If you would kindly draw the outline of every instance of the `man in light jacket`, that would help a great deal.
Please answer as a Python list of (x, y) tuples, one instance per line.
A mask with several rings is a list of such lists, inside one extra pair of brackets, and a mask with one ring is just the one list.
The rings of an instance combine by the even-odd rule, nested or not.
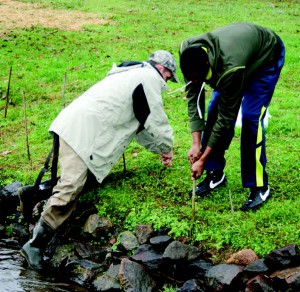
[[(134, 139), (150, 151), (161, 155), (161, 160), (164, 165), (171, 166), (173, 155), (172, 151), (173, 141), (173, 132), (163, 108), (162, 92), (167, 89), (166, 81), (170, 80), (178, 83), (175, 59), (168, 51), (160, 50), (151, 54), (148, 61), (142, 62), (125, 62), (118, 66), (114, 65), (105, 78), (93, 86), (76, 99), (59, 114), (50, 127), (49, 131), (59, 136), (59, 150), (60, 178), (52, 193), (39, 220), (32, 233), (32, 238), (22, 247), (21, 252), (31, 268), (38, 270), (43, 268), (42, 256), (47, 244), (57, 229), (71, 214), (75, 207), (78, 196), (81, 192), (87, 179), (88, 171), (92, 173), (100, 183), (106, 177), (113, 166), (124, 152), (130, 142)], [(22, 188), (20, 198), (22, 202)]]
[[(249, 23), (234, 23), (209, 32), (188, 38), (181, 43), (180, 50), (180, 67), (187, 83), (188, 112), (193, 141), (188, 156), (191, 166), (192, 178), (198, 179), (206, 169), (206, 177), (196, 186), (196, 195), (203, 196), (227, 182), (224, 170), (226, 161), (224, 156), (233, 138), (235, 122), (237, 118), (240, 106), (242, 111), (241, 155), (241, 171), (243, 187), (250, 188), (249, 196), (241, 210), (246, 211), (253, 210), (261, 206), (270, 196), (270, 191), (266, 169), (266, 153), (264, 124), (263, 122), (282, 68), (284, 63), (285, 51), (284, 45), (279, 36), (272, 29)], [(203, 87), (206, 82), (213, 90), (209, 105), (206, 124), (204, 120), (204, 95)]]

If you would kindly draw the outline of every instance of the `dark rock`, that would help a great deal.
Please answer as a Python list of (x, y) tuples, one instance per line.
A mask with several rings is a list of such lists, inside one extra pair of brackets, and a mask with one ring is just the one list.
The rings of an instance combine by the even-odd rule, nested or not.
[(266, 274), (269, 270), (269, 268), (265, 265), (264, 260), (265, 259), (259, 259), (257, 260), (252, 262), (245, 267), (244, 272), (254, 275), (262, 273)]
[(63, 268), (70, 262), (76, 260), (78, 260), (78, 258), (75, 254), (75, 248), (73, 243), (71, 244), (69, 244), (60, 246), (56, 249), (54, 254), (50, 261), (51, 266), (55, 268)]
[(206, 273), (212, 266), (212, 264), (205, 261), (199, 259), (192, 261), (185, 259), (179, 259), (175, 260), (168, 260), (167, 263), (168, 263), (166, 268), (164, 272), (168, 277), (175, 279), (180, 282), (185, 282), (189, 280), (194, 279), (198, 281), (200, 283), (205, 284), (206, 279), (205, 278)]
[(265, 257), (265, 263), (270, 269), (274, 271), (279, 269), (283, 269), (291, 267), (295, 267), (300, 266), (300, 254), (299, 249), (297, 245), (288, 245), (288, 246), (278, 249), (274, 250)]
[(179, 292), (203, 292), (208, 291), (205, 288), (201, 287), (199, 283), (195, 279), (191, 279), (184, 283), (182, 287), (176, 291)]
[(153, 227), (150, 225), (142, 224), (140, 224), (135, 227), (135, 233), (136, 233), (139, 244), (144, 244), (148, 242), (153, 233)]
[(13, 238), (17, 238), (20, 243), (21, 244), (25, 243), (29, 238), (29, 233), (27, 229), (23, 227), (25, 226), (24, 225), (20, 223), (12, 223), (12, 236)]
[(127, 258), (123, 258), (125, 259), (122, 259), (121, 264), (119, 271), (119, 281), (122, 286), (125, 290), (126, 291), (155, 291), (156, 283), (152, 277), (146, 272), (144, 267), (141, 265), (135, 262), (131, 261)]
[(246, 285), (245, 292), (274, 292), (281, 291), (273, 288), (273, 283), (270, 278), (269, 278), (265, 275), (258, 275), (248, 281)]
[(227, 291), (229, 288), (229, 291), (239, 291), (238, 289), (242, 286), (241, 279), (241, 275), (244, 268), (245, 267), (237, 265), (229, 264), (220, 264), (210, 268), (207, 272), (205, 277), (208, 284), (213, 290), (214, 291)]
[(270, 275), (270, 277), (276, 284), (276, 288), (280, 288), (281, 291), (285, 291), (289, 289), (292, 289), (292, 291), (300, 291), (300, 267), (296, 267), (294, 268), (290, 268), (278, 271), (275, 272)]
[(11, 215), (16, 214), (17, 208), (19, 205), (19, 200), (17, 190), (20, 186), (21, 188), (21, 183), (19, 182), (13, 182), (13, 183), (2, 188), (0, 188), (0, 223), (4, 223), (6, 219), (7, 216)]
[(83, 228), (84, 232), (91, 234), (94, 238), (99, 238), (99, 234), (101, 234), (103, 230), (107, 230), (111, 228), (113, 226), (112, 225), (111, 221), (107, 218), (98, 216), (97, 214), (93, 214), (88, 217)]
[(184, 278), (188, 279), (192, 279), (195, 278), (195, 279), (204, 283), (206, 273), (212, 266), (212, 264), (204, 260), (199, 259), (188, 263), (187, 265), (183, 265), (181, 271), (181, 275), (185, 277)]
[(104, 261), (106, 257), (107, 253), (107, 251), (108, 250), (99, 248), (99, 247), (84, 243), (79, 242), (75, 242), (74, 245), (75, 252), (78, 256), (79, 258), (83, 259), (87, 259), (92, 260), (98, 263), (100, 263)]
[(104, 272), (108, 269), (108, 266), (95, 263), (91, 261), (85, 260), (76, 260), (70, 262), (66, 264), (65, 269), (66, 269), (66, 273), (70, 275), (70, 280), (80, 285), (87, 287), (89, 287), (98, 274)]
[(118, 250), (112, 250), (108, 252), (110, 253), (106, 255), (108, 256), (106, 257), (110, 257), (111, 262), (115, 264), (120, 264), (121, 262), (121, 260), (124, 255), (124, 253), (122, 251)]
[(299, 267), (291, 269), (291, 273), (285, 278), (287, 283), (292, 290), (293, 291), (300, 291), (300, 274)]
[(168, 235), (170, 231), (170, 229), (160, 228), (153, 233), (153, 237), (155, 236), (159, 236)]
[(164, 250), (173, 240), (170, 236), (166, 235), (160, 235), (162, 236), (157, 236), (150, 238), (150, 244), (153, 245), (154, 248), (158, 250)]
[(130, 259), (141, 264), (151, 271), (156, 270), (164, 270), (164, 268), (166, 264), (165, 260), (163, 258), (163, 253), (158, 251), (154, 249), (152, 245), (148, 244), (144, 244), (144, 245), (139, 246), (136, 251), (130, 258)]
[(92, 287), (93, 287), (95, 291), (104, 291), (109, 292), (122, 291), (122, 288), (118, 281), (119, 270), (120, 266), (119, 264), (117, 265), (112, 264), (104, 275), (98, 275), (94, 281), (92, 283)]
[(97, 291), (114, 292), (123, 291), (123, 290), (121, 286), (117, 280), (105, 274), (101, 276), (96, 278), (97, 279), (92, 282), (93, 291)]
[(199, 258), (201, 254), (199, 250), (196, 247), (183, 244), (178, 241), (172, 241), (167, 247), (164, 252), (163, 257), (164, 258), (172, 260), (180, 260), (178, 259), (193, 260)]
[(133, 233), (129, 231), (126, 231), (121, 233), (119, 238), (120, 242), (120, 244), (126, 251), (130, 251), (136, 249), (138, 246), (138, 242), (136, 237)]

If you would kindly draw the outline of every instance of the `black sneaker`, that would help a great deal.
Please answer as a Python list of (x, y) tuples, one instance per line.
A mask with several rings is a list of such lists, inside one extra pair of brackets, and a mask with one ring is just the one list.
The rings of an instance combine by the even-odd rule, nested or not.
[(227, 179), (226, 180), (226, 175), (222, 172), (224, 171), (217, 170), (213, 170), (211, 171), (207, 171), (206, 177), (205, 177), (203, 181), (198, 184), (195, 188), (195, 195), (198, 196), (203, 196), (207, 195), (211, 191), (225, 184)]
[(262, 188), (256, 188), (252, 190), (251, 191), (247, 200), (243, 206), (241, 208), (242, 211), (247, 211), (256, 209), (259, 207), (270, 198), (271, 194), (270, 193), (270, 189), (268, 186), (266, 190), (265, 190)]

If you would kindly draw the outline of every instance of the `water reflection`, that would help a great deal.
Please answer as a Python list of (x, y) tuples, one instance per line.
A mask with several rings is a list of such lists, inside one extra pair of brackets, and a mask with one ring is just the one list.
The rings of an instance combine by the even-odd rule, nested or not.
[(10, 247), (4, 247), (1, 243), (0, 248), (0, 292), (42, 292), (73, 291), (84, 292), (88, 291), (88, 290), (79, 286), (68, 283), (63, 283), (62, 279), (58, 279), (58, 278), (46, 272), (41, 273), (30, 269), (25, 266), (24, 260), (19, 253), (19, 249), (14, 249)]

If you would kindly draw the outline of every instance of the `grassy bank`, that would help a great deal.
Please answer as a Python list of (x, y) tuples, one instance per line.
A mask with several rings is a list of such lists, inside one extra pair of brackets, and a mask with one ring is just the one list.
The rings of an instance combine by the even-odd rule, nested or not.
[[(133, 142), (125, 153), (126, 171), (124, 175), (122, 158), (115, 166), (99, 190), (83, 198), (95, 198), (100, 214), (111, 217), (113, 223), (130, 230), (139, 223), (151, 223), (156, 228), (165, 227), (170, 229), (170, 234), (178, 238), (187, 237), (204, 248), (218, 251), (251, 248), (262, 256), (275, 248), (294, 243), (300, 243), (300, 210), (299, 154), (300, 144), (299, 123), (300, 93), (299, 49), (300, 5), (298, 1), (167, 1), (163, 0), (109, 1), (45, 1), (22, 1), (22, 20), (20, 26), (16, 26), (17, 13), (0, 24), (0, 90), (3, 96), (7, 91), (10, 66), (12, 70), (7, 118), (4, 117), (5, 98), (0, 101), (0, 185), (4, 186), (14, 181), (21, 181), (23, 185), (33, 183), (51, 147), (51, 140), (47, 130), (55, 116), (61, 111), (64, 101), (68, 103), (103, 77), (114, 62), (118, 63), (125, 60), (144, 60), (156, 49), (166, 49), (173, 53), (178, 61), (178, 46), (183, 39), (233, 22), (243, 21), (252, 22), (272, 28), (282, 37), (287, 49), (286, 61), (270, 107), (271, 118), (267, 130), (267, 147), (269, 180), (273, 196), (265, 206), (256, 212), (242, 213), (239, 209), (246, 199), (249, 192), (241, 187), (238, 128), (227, 156), (226, 172), (228, 179), (227, 186), (202, 199), (197, 199), (195, 221), (191, 222), (191, 201), (188, 194), (192, 186), (186, 154), (189, 149), (191, 140), (186, 110), (186, 102), (183, 91), (163, 94), (165, 108), (175, 132), (174, 167), (167, 169), (160, 164), (160, 159)], [(24, 103), (26, 99), (26, 110), (30, 159), (28, 155), (24, 122)], [(31, 14), (26, 18), (26, 9), (37, 3), (37, 11), (45, 9), (43, 14)], [(80, 28), (71, 27), (85, 15), (89, 15)], [(170, 84), (170, 92), (182, 86), (182, 84)], [(41, 23), (42, 16), (49, 15), (49, 19)], [(39, 16), (37, 21), (32, 23), (34, 15)], [(232, 198), (233, 211), (230, 203), (229, 194)], [(10, 1), (3, 1), (2, 8)], [(57, 18), (59, 14), (62, 19), (60, 23)]]

